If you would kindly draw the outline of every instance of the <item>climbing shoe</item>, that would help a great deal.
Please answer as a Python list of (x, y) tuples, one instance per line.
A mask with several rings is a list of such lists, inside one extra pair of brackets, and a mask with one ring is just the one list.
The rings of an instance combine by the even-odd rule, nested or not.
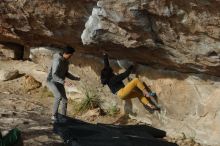
[(154, 113), (154, 109), (147, 105), (144, 105), (144, 107), (149, 113), (153, 114)]
[(156, 95), (156, 93), (152, 92), (151, 93), (150, 91), (149, 96), (155, 97)]
[(160, 113), (161, 112), (161, 108), (159, 107), (155, 107), (154, 110), (159, 112)]

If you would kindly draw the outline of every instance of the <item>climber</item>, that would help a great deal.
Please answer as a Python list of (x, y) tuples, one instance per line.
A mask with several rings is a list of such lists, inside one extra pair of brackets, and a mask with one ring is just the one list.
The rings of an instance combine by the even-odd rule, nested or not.
[(48, 87), (52, 92), (55, 98), (54, 101), (53, 110), (51, 119), (54, 121), (58, 120), (57, 119), (57, 115), (60, 102), (62, 99), (62, 115), (66, 115), (67, 107), (67, 99), (65, 91), (64, 84), (68, 86), (71, 86), (71, 83), (66, 81), (65, 78), (66, 77), (72, 80), (76, 80), (78, 81), (81, 79), (78, 77), (76, 77), (72, 75), (72, 74), (68, 72), (69, 65), (69, 61), (75, 51), (75, 49), (71, 47), (65, 47), (62, 53), (58, 53), (54, 55), (52, 65), (49, 72), (47, 79), (47, 83)]
[[(147, 110), (151, 113), (155, 110), (160, 110), (160, 108), (155, 106), (149, 102), (148, 98), (151, 99), (153, 99), (152, 95), (146, 90), (144, 84), (137, 78), (135, 78), (125, 85), (124, 84), (122, 81), (129, 76), (133, 68), (133, 66), (130, 66), (125, 72), (118, 75), (116, 75), (114, 74), (112, 69), (110, 66), (108, 58), (108, 55), (104, 53), (103, 58), (104, 56), (104, 67), (101, 72), (101, 83), (104, 85), (108, 85), (108, 86), (113, 94), (115, 94), (121, 98), (123, 100), (138, 97), (141, 102)], [(136, 88), (140, 89), (141, 92), (135, 90)]]

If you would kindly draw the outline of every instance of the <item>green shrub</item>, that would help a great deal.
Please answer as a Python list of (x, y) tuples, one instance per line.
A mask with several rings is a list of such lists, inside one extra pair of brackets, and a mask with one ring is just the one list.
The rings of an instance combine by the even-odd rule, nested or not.
[(80, 112), (81, 113), (91, 109), (94, 109), (100, 107), (101, 109), (101, 100), (98, 95), (96, 91), (91, 90), (87, 90), (86, 88), (84, 95), (84, 98), (82, 100), (78, 105), (78, 112)]
[(115, 105), (113, 106), (112, 106), (108, 109), (106, 113), (108, 114), (106, 115), (113, 116), (114, 116), (118, 114), (120, 110), (119, 111), (119, 107), (118, 109), (116, 105)]

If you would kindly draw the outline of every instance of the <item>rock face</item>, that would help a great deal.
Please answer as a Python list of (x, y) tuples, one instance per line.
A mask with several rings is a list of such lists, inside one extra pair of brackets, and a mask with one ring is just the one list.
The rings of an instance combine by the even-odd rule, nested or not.
[[(145, 110), (143, 106), (138, 99), (134, 99), (125, 101), (120, 100), (119, 98), (111, 93), (107, 86), (103, 87), (100, 83), (100, 71), (103, 65), (100, 59), (92, 56), (77, 54), (71, 59), (70, 71), (77, 75), (81, 76), (81, 80), (80, 83), (76, 82), (74, 84), (82, 93), (85, 89), (92, 89), (102, 101), (102, 107), (107, 110), (115, 106), (120, 107), (121, 111), (126, 113), (133, 119), (153, 125), (153, 126), (167, 131), (169, 136), (179, 139), (180, 136), (184, 135), (189, 139), (193, 139), (200, 143), (212, 146), (218, 146), (220, 143), (219, 139), (220, 135), (219, 130), (220, 124), (219, 114), (220, 110), (219, 106), (220, 102), (219, 98), (220, 88), (220, 78), (208, 75), (200, 74), (185, 74), (174, 71), (160, 70), (141, 65), (137, 65), (136, 75), (132, 74), (130, 78), (138, 77), (154, 92), (156, 92), (158, 96), (158, 100), (162, 107), (162, 112), (160, 113), (149, 114), (149, 112)], [(34, 59), (47, 68), (46, 66), (50, 66), (51, 62), (50, 61), (53, 53), (55, 53), (54, 49), (48, 49), (42, 47), (41, 52), (37, 47), (35, 53), (33, 60)], [(123, 72), (124, 70), (120, 68), (115, 60), (111, 60), (111, 64), (114, 68), (114, 72)], [(80, 96), (72, 95), (76, 98), (69, 97), (75, 100)], [(212, 135), (208, 137), (207, 135)]]
[[(33, 59), (42, 64), (46, 67), (50, 62), (49, 57), (53, 54), (49, 51), (46, 55), (40, 48), (40, 46), (52, 46), (61, 47), (67, 44), (76, 47), (78, 52), (93, 55), (93, 56), (77, 55), (73, 58), (74, 65), (71, 65), (71, 69), (79, 75), (89, 78), (89, 80), (82, 79), (82, 83), (97, 90), (106, 101), (106, 106), (118, 104), (123, 106), (120, 100), (109, 92), (108, 88), (100, 86), (99, 75), (102, 65), (100, 59), (93, 57), (99, 56), (103, 50), (109, 53), (110, 57), (114, 59), (127, 59), (131, 61), (139, 63), (137, 73), (142, 80), (148, 84), (150, 88), (158, 94), (158, 98), (164, 109), (161, 114), (150, 115), (144, 109), (137, 99), (133, 99), (129, 104), (125, 103), (125, 110), (130, 109), (129, 113), (131, 117), (150, 123), (157, 127), (165, 129), (171, 134), (177, 134), (182, 132), (200, 142), (218, 146), (220, 143), (219, 139), (220, 135), (220, 111), (219, 107), (220, 103), (219, 97), (220, 77), (220, 0), (201, 0), (197, 1), (191, 0), (186, 1), (182, 0), (100, 0), (81, 0), (67, 1), (49, 0), (45, 1), (35, 0), (28, 1), (24, 0), (11, 1), (7, 0), (0, 1), (0, 40), (2, 44), (17, 44), (26, 49), (32, 48), (31, 54)], [(118, 64), (114, 60), (112, 64)], [(169, 71), (165, 69), (174, 70)]]
[(7, 58), (16, 59), (23, 59), (24, 52), (23, 48), (24, 49), (22, 46), (13, 44), (13, 43), (9, 44), (0, 44), (0, 54), (3, 54), (1, 55)]
[[(219, 26), (220, 20), (220, 12), (219, 8), (220, 4), (219, 0), (185, 1), (163, 0), (159, 1), (155, 0), (102, 0), (98, 1), (94, 0), (62, 1), (51, 0), (45, 1), (36, 0), (30, 1), (23, 0), (13, 1), (2, 0), (0, 4), (1, 23), (0, 28), (0, 41), (10, 43), (16, 43), (22, 45), (27, 49), (31, 46), (48, 45), (52, 45), (63, 46), (68, 44), (76, 47), (79, 51), (92, 54), (99, 55), (103, 49), (107, 50), (113, 58), (126, 58), (141, 63), (157, 67), (172, 69), (184, 72), (190, 72), (203, 73), (220, 76), (220, 59), (219, 55), (220, 49), (220, 44), (219, 40), (220, 32)], [(87, 47), (82, 45), (87, 43)]]
[(18, 70), (5, 70), (1, 69), (0, 72), (0, 81), (5, 81), (10, 80), (16, 78), (19, 74)]
[(24, 89), (27, 91), (33, 90), (38, 88), (41, 87), (42, 84), (33, 77), (29, 75), (26, 75), (25, 78), (24, 85)]
[[(107, 0), (109, 1), (101, 0), (97, 3), (98, 7), (94, 8), (90, 17), (85, 26), (86, 27), (82, 35), (82, 40), (84, 44), (101, 43), (108, 43), (110, 42), (126, 48), (111, 48), (110, 52), (114, 51), (120, 55), (137, 61), (143, 63), (162, 66), (164, 68), (171, 68), (186, 72), (201, 72), (219, 76), (220, 62), (220, 44), (219, 40), (220, 32), (219, 28), (220, 18), (220, 12), (217, 6), (220, 6), (220, 1), (181, 1), (164, 0), (160, 1), (152, 0), (144, 0), (140, 1), (134, 0)], [(122, 53), (125, 49), (127, 53)]]
[(45, 1), (36, 0), (30, 1), (24, 0), (12, 1), (4, 0), (0, 2), (0, 13), (1, 17), (0, 19), (1, 23), (0, 28), (1, 35), (0, 36), (0, 40), (3, 42), (12, 42), (20, 44), (25, 46), (25, 47), (42, 44), (60, 45), (67, 44), (81, 44), (80, 36), (84, 28), (84, 23), (87, 19), (91, 12), (92, 8), (95, 4), (93, 0), (71, 1), (66, 0), (64, 1), (51, 0)]

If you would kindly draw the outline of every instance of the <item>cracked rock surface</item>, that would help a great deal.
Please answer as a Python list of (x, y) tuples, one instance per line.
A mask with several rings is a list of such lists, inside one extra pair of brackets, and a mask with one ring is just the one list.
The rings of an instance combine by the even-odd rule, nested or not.
[(181, 0), (177, 1), (173, 0), (100, 0), (85, 0), (63, 1), (51, 0), (45, 1), (35, 0), (31, 1), (23, 0), (12, 1), (4, 0), (0, 2), (0, 19), (1, 23), (0, 28), (0, 41), (4, 43), (16, 43), (27, 48), (31, 46), (50, 45), (63, 46), (68, 44), (75, 47), (81, 52), (94, 55), (99, 56), (103, 50), (107, 50), (111, 57), (119, 59), (124, 58), (144, 64), (148, 64), (155, 67), (176, 70), (183, 72), (191, 72), (202, 73), (219, 76), (220, 69), (220, 43), (219, 39), (220, 33), (220, 12), (219, 8), (220, 4), (219, 0), (203, 0), (199, 1), (191, 0), (187, 1)]

